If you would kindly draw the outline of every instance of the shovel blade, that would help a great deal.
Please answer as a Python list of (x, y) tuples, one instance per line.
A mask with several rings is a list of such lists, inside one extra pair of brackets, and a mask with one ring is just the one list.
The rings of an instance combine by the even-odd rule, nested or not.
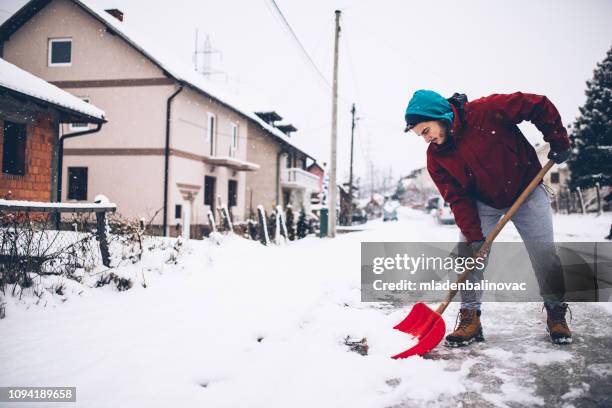
[(391, 357), (394, 359), (401, 359), (416, 355), (422, 355), (430, 351), (438, 345), (444, 336), (445, 332), (445, 324), (442, 317), (423, 303), (420, 302), (415, 304), (406, 318), (394, 327), (394, 329), (404, 332), (413, 336), (418, 339), (418, 343), (409, 349)]

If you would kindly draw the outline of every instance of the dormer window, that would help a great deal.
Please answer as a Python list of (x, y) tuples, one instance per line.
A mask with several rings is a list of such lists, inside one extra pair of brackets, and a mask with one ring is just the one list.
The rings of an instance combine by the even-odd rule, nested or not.
[(72, 45), (72, 38), (56, 38), (54, 39), (49, 39), (48, 54), (48, 66), (70, 66), (72, 61), (71, 57)]

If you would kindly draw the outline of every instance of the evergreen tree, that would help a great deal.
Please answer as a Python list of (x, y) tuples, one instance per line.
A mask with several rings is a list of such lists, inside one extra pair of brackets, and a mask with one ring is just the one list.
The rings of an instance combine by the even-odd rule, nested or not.
[(276, 237), (276, 217), (277, 215), (275, 210), (273, 210), (270, 214), (267, 221), (268, 234), (270, 241), (274, 241)]
[(256, 221), (250, 218), (247, 222), (247, 228), (248, 236), (253, 240), (257, 240), (258, 238), (258, 229)]
[(286, 224), (288, 236), (288, 239), (291, 241), (295, 240), (296, 238), (295, 219), (293, 210), (291, 205), (287, 205), (286, 210)]
[(587, 100), (584, 106), (580, 108), (580, 115), (572, 126), (570, 137), (574, 146), (574, 153), (568, 162), (571, 172), (570, 188), (574, 189), (578, 187), (585, 188), (594, 187), (598, 181), (602, 186), (612, 185), (612, 47), (602, 62), (597, 64), (592, 80), (588, 81), (586, 92)]
[(308, 231), (308, 227), (306, 219), (306, 214), (304, 210), (302, 209), (299, 216), (297, 224), (297, 233), (298, 239), (302, 239), (303, 238), (307, 235)]

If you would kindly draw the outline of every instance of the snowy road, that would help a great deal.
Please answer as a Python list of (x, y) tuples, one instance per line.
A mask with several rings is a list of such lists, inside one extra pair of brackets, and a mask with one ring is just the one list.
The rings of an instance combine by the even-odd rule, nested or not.
[[(77, 386), (77, 407), (300, 406), (308, 407), (517, 406), (603, 406), (612, 404), (609, 391), (612, 380), (612, 308), (594, 304), (572, 304), (575, 344), (562, 348), (548, 343), (541, 304), (486, 304), (482, 315), (486, 342), (467, 349), (438, 348), (428, 356), (396, 361), (388, 357), (408, 347), (411, 340), (404, 334), (391, 329), (408, 311), (387, 305), (360, 302), (360, 242), (365, 241), (455, 241), (457, 234), (456, 226), (437, 226), (429, 216), (413, 210), (402, 210), (399, 222), (372, 221), (365, 231), (342, 235), (334, 240), (310, 238), (285, 246), (264, 248), (258, 243), (227, 237), (218, 245), (210, 241), (192, 241), (175, 266), (163, 263), (168, 250), (153, 251), (139, 264), (126, 266), (119, 271), (137, 282), (133, 289), (119, 293), (109, 287), (93, 289), (67, 283), (66, 296), (48, 295), (36, 306), (31, 298), (7, 298), (7, 317), (0, 321), (0, 385)], [(612, 216), (599, 217), (557, 216), (555, 223), (558, 240), (598, 240), (607, 233)], [(342, 342), (346, 335), (367, 337), (371, 352), (365, 357), (347, 351)], [(447, 328), (453, 327), (458, 306), (453, 304), (445, 314)], [(516, 231), (510, 226), (499, 239), (517, 240)], [(138, 284), (145, 277), (147, 289)]]

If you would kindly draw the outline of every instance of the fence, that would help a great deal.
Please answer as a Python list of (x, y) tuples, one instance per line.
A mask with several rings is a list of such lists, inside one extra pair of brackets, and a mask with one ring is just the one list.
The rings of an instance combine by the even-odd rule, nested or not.
[(117, 210), (115, 204), (105, 203), (49, 203), (7, 200), (0, 199), (0, 286), (9, 283), (16, 283), (26, 287), (32, 282), (30, 274), (41, 275), (62, 275), (72, 277), (77, 269), (91, 269), (101, 263), (106, 267), (110, 266), (109, 230), (106, 214)]
[(608, 194), (610, 194), (610, 187), (601, 187), (597, 184), (595, 187), (587, 190), (582, 190), (579, 188), (573, 191), (568, 188), (561, 189), (552, 196), (552, 207), (555, 212), (567, 214), (576, 213), (598, 213), (611, 210), (610, 205), (604, 198)]

